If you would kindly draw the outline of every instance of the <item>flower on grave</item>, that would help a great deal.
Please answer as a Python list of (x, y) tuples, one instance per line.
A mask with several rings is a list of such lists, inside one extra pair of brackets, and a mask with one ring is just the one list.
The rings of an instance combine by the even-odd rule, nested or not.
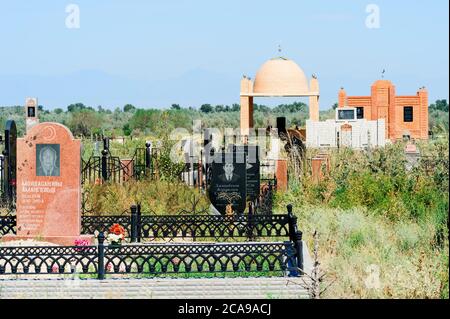
[(55, 263), (52, 267), (52, 273), (58, 273), (59, 271), (59, 266), (56, 264)]
[(117, 235), (125, 235), (125, 231), (124, 227), (116, 223), (109, 228), (109, 232), (114, 234)]
[(109, 229), (109, 232), (107, 238), (107, 239), (109, 243), (120, 244), (125, 238), (125, 231), (124, 227), (116, 223), (117, 224), (113, 224)]
[(108, 241), (110, 242), (119, 243), (123, 240), (123, 236), (122, 235), (118, 235), (111, 233), (109, 234), (108, 235)]
[(172, 260), (173, 265), (175, 266), (180, 264), (181, 260), (179, 257), (174, 257)]

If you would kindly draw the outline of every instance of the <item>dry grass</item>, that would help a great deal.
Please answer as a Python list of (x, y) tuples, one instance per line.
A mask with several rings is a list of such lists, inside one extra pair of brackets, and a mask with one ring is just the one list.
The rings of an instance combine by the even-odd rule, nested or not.
[(141, 204), (142, 212), (161, 215), (166, 215), (177, 214), (184, 210), (194, 214), (209, 209), (209, 202), (205, 195), (196, 189), (191, 188), (180, 182), (158, 181), (130, 181), (123, 184), (116, 184), (94, 185), (85, 186), (85, 194), (87, 194), (88, 209), (98, 213), (109, 214), (116, 214), (129, 210), (131, 205), (137, 204)]

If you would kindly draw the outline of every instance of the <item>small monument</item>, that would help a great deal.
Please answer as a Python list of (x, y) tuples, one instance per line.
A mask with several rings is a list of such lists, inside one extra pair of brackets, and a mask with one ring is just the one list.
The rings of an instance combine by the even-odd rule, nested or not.
[(36, 98), (27, 98), (25, 103), (26, 123), (26, 130), (27, 132), (33, 127), (38, 124), (39, 124), (38, 111), (38, 99)]
[(93, 236), (80, 236), (81, 226), (81, 155), (81, 140), (75, 140), (69, 129), (59, 123), (41, 123), (31, 128), (24, 137), (17, 140), (17, 235), (10, 235), (3, 237), (3, 240), (12, 240), (31, 239), (65, 245), (73, 245), (76, 238), (81, 238), (92, 241)]
[(211, 182), (209, 188), (209, 198), (213, 206), (223, 215), (229, 213), (230, 205), (234, 213), (239, 214), (243, 214), (246, 206), (246, 162), (244, 153), (215, 153), (211, 167)]
[(405, 147), (404, 151), (406, 160), (405, 165), (405, 170), (410, 171), (414, 168), (419, 164), (420, 156), (420, 150), (419, 150), (414, 142), (408, 142)]

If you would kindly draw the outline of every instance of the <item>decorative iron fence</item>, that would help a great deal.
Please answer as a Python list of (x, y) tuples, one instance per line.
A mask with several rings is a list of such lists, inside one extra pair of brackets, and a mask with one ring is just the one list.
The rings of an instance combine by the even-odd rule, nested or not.
[(135, 246), (129, 245), (116, 248), (105, 248), (105, 274), (116, 274), (121, 272), (130, 273), (146, 273), (150, 274), (167, 273), (179, 273), (252, 272), (285, 271), (289, 269), (293, 271), (297, 263), (295, 259), (295, 250), (291, 242), (281, 243), (237, 243), (191, 244), (164, 244), (142, 245)]
[(16, 232), (16, 216), (0, 216), (0, 237), (7, 234), (15, 234)]
[[(132, 205), (131, 214), (119, 216), (82, 216), (81, 229), (82, 234), (93, 234), (99, 232), (107, 232), (112, 225), (117, 223), (124, 227), (126, 232), (125, 236), (133, 242), (139, 242), (143, 240), (152, 240), (157, 239), (172, 240), (176, 238), (205, 239), (224, 240), (242, 238), (249, 240), (254, 240), (258, 238), (279, 237), (292, 238), (291, 225), (297, 222), (291, 211), (286, 214), (255, 214), (228, 216), (216, 215), (146, 215), (142, 216), (139, 205)], [(0, 216), (0, 235), (16, 233), (16, 216)]]
[(98, 271), (98, 248), (95, 246), (85, 246), (81, 247), (73, 246), (60, 247), (56, 246), (36, 247), (4, 247), (0, 246), (0, 275), (15, 274), (68, 274), (76, 272), (87, 274), (96, 274)]
[(82, 216), (82, 231), (86, 234), (91, 234), (97, 231), (105, 231), (115, 223), (122, 225), (126, 231), (126, 236), (133, 242), (139, 242), (142, 240), (149, 240), (159, 239), (172, 240), (176, 238), (207, 239), (223, 240), (241, 238), (245, 238), (249, 240), (266, 237), (293, 237), (289, 232), (289, 224), (294, 222), (292, 213), (276, 215), (269, 214), (265, 215), (237, 215), (233, 216), (211, 215), (146, 215), (142, 216), (139, 205), (135, 205), (131, 207), (131, 215), (125, 216)]
[(182, 244), (123, 245), (119, 247), (114, 247), (105, 246), (105, 236), (100, 232), (97, 246), (36, 247), (0, 247), (0, 275), (77, 274), (95, 275), (99, 279), (104, 279), (106, 275), (119, 274), (123, 275), (130, 274), (156, 275), (161, 274), (213, 273), (236, 272), (244, 273), (255, 272), (278, 272), (283, 275), (297, 275), (302, 270), (302, 266), (295, 243), (289, 242), (265, 243), (242, 243)]
[(131, 159), (121, 159), (116, 156), (114, 156), (110, 153), (108, 144), (106, 143), (101, 156), (92, 156), (86, 161), (82, 160), (82, 184), (107, 182), (120, 183), (125, 182), (132, 178), (135, 179), (139, 179), (146, 177), (153, 179), (158, 178), (157, 163), (157, 159), (159, 155), (159, 150), (155, 148), (152, 148), (150, 143), (147, 143), (145, 148), (137, 148)]

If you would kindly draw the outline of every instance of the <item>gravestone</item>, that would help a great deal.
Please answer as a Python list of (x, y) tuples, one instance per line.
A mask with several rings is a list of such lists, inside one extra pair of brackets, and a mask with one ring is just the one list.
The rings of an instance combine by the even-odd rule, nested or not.
[(26, 129), (27, 133), (30, 130), (39, 123), (38, 112), (38, 99), (36, 98), (26, 98), (25, 107), (25, 117)]
[(259, 147), (256, 145), (229, 145), (229, 151), (237, 153), (245, 153), (247, 161), (246, 168), (246, 187), (247, 201), (255, 201), (259, 197), (260, 193), (260, 166)]
[(410, 142), (408, 142), (404, 150), (406, 160), (405, 165), (405, 170), (410, 171), (414, 168), (419, 164), (420, 156), (420, 152), (416, 145)]
[(64, 245), (73, 245), (75, 240), (81, 238), (92, 241), (92, 236), (80, 236), (81, 226), (81, 144), (80, 140), (75, 140), (71, 132), (63, 125), (56, 123), (42, 123), (35, 126), (22, 138), (17, 139), (17, 235), (4, 236), (2, 240), (32, 239)]
[(232, 210), (237, 214), (241, 214), (244, 212), (246, 205), (246, 168), (245, 155), (243, 152), (242, 155), (243, 159), (240, 158), (239, 153), (215, 153), (211, 164), (211, 181), (209, 185), (209, 198), (213, 206), (222, 214), (227, 214), (227, 206), (231, 205)]

